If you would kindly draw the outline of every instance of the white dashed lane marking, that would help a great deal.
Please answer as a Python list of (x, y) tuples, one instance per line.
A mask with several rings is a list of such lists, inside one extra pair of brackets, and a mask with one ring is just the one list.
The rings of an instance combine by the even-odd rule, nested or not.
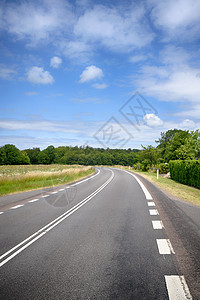
[(150, 215), (159, 215), (158, 211), (155, 209), (150, 209), (149, 211)]
[(172, 275), (170, 276), (165, 276), (165, 280), (167, 288), (169, 299), (170, 300), (192, 300), (192, 297), (190, 293), (189, 289), (185, 280), (184, 276)]
[(18, 205), (13, 207), (10, 209), (15, 209), (25, 206), (23, 205)]
[(159, 253), (164, 255), (167, 254), (165, 255), (170, 254), (175, 254), (175, 253), (169, 239), (156, 239), (157, 244), (159, 252)]
[(158, 220), (154, 220), (156, 221), (152, 221), (153, 229), (163, 229), (164, 227), (162, 221)]
[(39, 199), (32, 199), (34, 200), (30, 200), (29, 203), (33, 203), (37, 201), (39, 201)]
[[(172, 275), (167, 275), (169, 276), (165, 276), (165, 279), (169, 300), (193, 300), (186, 282), (184, 276)], [(159, 253), (164, 255), (167, 254), (175, 254), (175, 252), (173, 248), (169, 239), (156, 239), (157, 244)], [(147, 200), (153, 200), (150, 194), (147, 190), (145, 186), (143, 184), (135, 175), (125, 171), (134, 177), (140, 185), (145, 195)], [(152, 223), (153, 229), (162, 229), (165, 227), (164, 226), (161, 220), (152, 220)], [(159, 215), (159, 213), (157, 209), (149, 209), (149, 212), (151, 216)], [(154, 202), (152, 201), (147, 201), (148, 207), (154, 207), (156, 206)]]

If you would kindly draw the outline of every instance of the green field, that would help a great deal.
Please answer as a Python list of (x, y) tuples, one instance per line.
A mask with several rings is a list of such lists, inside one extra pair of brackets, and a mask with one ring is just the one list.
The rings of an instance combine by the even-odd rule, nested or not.
[(83, 178), (90, 175), (95, 172), (95, 169), (89, 166), (71, 165), (26, 165), (14, 166), (8, 165), (10, 166), (0, 166), (0, 196), (25, 191), (42, 188), (54, 186), (72, 182)]

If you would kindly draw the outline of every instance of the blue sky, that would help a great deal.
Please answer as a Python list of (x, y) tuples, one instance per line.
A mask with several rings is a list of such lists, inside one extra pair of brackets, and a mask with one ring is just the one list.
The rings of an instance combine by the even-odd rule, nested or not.
[(174, 128), (194, 130), (200, 128), (200, 1), (193, 0), (95, 1), (84, 0), (70, 1), (64, 0), (6, 1), (0, 0), (0, 145), (11, 143), (22, 149), (36, 147), (45, 148), (49, 145), (59, 146), (64, 145), (89, 145), (95, 147), (126, 148), (141, 148), (141, 145), (156, 145), (155, 140), (159, 138), (161, 132)]

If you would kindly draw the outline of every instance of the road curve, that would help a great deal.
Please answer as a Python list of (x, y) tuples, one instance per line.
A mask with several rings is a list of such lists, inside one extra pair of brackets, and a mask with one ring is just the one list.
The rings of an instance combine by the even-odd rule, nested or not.
[[(97, 173), (89, 178), (74, 184), (22, 194), (5, 198), (0, 198), (0, 236), (1, 240), (0, 267), (0, 281), (1, 299), (160, 299), (198, 299), (199, 293), (198, 285), (199, 257), (198, 251), (200, 248), (198, 234), (173, 202), (152, 185), (127, 171), (109, 168), (97, 168)], [(190, 262), (197, 264), (189, 269), (184, 267), (184, 259), (186, 265)], [(185, 227), (185, 235), (181, 232), (176, 232), (180, 225)], [(193, 250), (188, 248), (187, 243), (190, 243), (191, 233), (193, 242)]]

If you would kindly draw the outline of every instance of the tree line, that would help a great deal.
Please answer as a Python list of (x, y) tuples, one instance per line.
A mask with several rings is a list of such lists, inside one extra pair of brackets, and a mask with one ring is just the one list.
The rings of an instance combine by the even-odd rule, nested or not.
[(0, 165), (23, 164), (69, 164), (92, 165), (115, 165), (132, 166), (144, 170), (156, 165), (165, 164), (172, 160), (200, 159), (200, 134), (199, 130), (194, 131), (174, 129), (162, 132), (160, 138), (156, 141), (157, 145), (156, 148), (150, 145), (146, 147), (142, 146), (142, 150), (136, 149), (113, 149), (95, 148), (88, 146), (62, 146), (55, 148), (52, 144), (42, 151), (38, 147), (30, 149), (20, 150), (14, 145), (8, 144), (0, 147)]

